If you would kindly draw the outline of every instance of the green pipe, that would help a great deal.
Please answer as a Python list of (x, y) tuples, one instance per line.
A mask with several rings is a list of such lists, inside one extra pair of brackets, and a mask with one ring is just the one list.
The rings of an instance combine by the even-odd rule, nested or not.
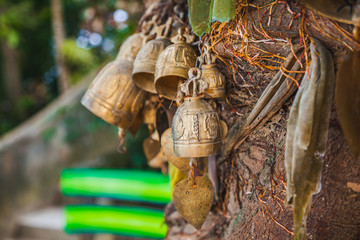
[(97, 197), (109, 197), (129, 201), (134, 201), (147, 202), (161, 204), (168, 204), (171, 200), (171, 190), (169, 180), (169, 178), (158, 172), (147, 171), (116, 169), (66, 169), (62, 171), (60, 179), (60, 188), (63, 195), (68, 196)]
[(167, 226), (164, 221), (164, 216), (161, 210), (139, 207), (121, 207), (89, 205), (73, 205), (64, 207), (66, 221), (65, 232), (70, 234), (75, 233), (77, 234), (86, 233), (90, 234), (95, 233), (107, 233), (135, 237), (158, 238), (165, 238), (167, 231)]

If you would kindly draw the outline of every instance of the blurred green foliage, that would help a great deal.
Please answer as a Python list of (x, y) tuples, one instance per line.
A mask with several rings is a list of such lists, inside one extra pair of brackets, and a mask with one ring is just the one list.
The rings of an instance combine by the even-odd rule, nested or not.
[(91, 50), (87, 50), (83, 48), (79, 48), (76, 44), (74, 39), (66, 39), (63, 44), (63, 49), (65, 60), (69, 69), (71, 73), (70, 78), (71, 83), (74, 84), (78, 82), (88, 73), (93, 69), (96, 68), (99, 61), (98, 57)]
[[(4, 42), (16, 52), (20, 68), (21, 84), (21, 95), (14, 104), (10, 102), (5, 89), (3, 71), (0, 71), (0, 136), (13, 128), (37, 112), (58, 95), (57, 79), (58, 77), (54, 60), (54, 46), (51, 18), (50, 0), (0, 0), (0, 43)], [(115, 57), (119, 46), (124, 39), (135, 31), (140, 16), (130, 16), (122, 28), (118, 27), (112, 19), (113, 12), (120, 6), (118, 0), (62, 0), (64, 25), (66, 32), (66, 39), (63, 46), (66, 63), (70, 71), (70, 80), (73, 85), (79, 82), (89, 73), (96, 70), (99, 66)], [(102, 46), (81, 48), (76, 43), (82, 29), (88, 32), (97, 32), (102, 36), (102, 40), (111, 40), (115, 46), (109, 51), (104, 51)], [(98, 20), (97, 24), (98, 28), (93, 28), (93, 21), (89, 19), (94, 12)], [(5, 60), (0, 46), (0, 68), (2, 68)], [(121, 2), (133, 3), (134, 1), (126, 0)]]

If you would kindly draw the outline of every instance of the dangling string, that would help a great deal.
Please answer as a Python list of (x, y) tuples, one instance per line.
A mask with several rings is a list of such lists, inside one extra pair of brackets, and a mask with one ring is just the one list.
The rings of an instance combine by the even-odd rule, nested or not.
[(127, 149), (126, 148), (124, 142), (125, 144), (125, 130), (121, 128), (118, 128), (119, 146), (118, 144), (117, 151), (121, 154), (125, 153)]
[(195, 171), (198, 166), (198, 161), (197, 163), (198, 158), (190, 158), (190, 163), (189, 161), (190, 167), (190, 171), (191, 177), (193, 181), (193, 188), (195, 188), (197, 186), (195, 178), (196, 176)]

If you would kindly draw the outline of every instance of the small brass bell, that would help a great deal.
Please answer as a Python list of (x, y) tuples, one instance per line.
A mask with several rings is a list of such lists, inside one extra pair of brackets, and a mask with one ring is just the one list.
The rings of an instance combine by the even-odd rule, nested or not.
[(189, 70), (189, 78), (186, 82), (182, 84), (180, 89), (186, 96), (190, 96), (190, 86), (192, 83), (192, 97), (185, 97), (183, 102), (177, 110), (173, 119), (172, 126), (172, 134), (174, 145), (174, 150), (175, 156), (196, 158), (201, 157), (205, 157), (219, 153), (221, 146), (221, 130), (218, 114), (213, 109), (210, 104), (205, 101), (202, 96), (198, 96), (199, 93), (204, 93), (205, 89), (208, 87), (206, 82), (201, 79), (201, 71), (197, 68), (193, 68)]
[(201, 79), (208, 83), (208, 90), (207, 88), (205, 97), (210, 96), (208, 97), (215, 98), (222, 98), (226, 97), (225, 84), (225, 77), (218, 69), (215, 64), (215, 62), (216, 58), (214, 54), (210, 53), (210, 49), (209, 45), (205, 45), (206, 48), (205, 53), (203, 59), (200, 59), (201, 62), (205, 62), (206, 64), (201, 66), (201, 70), (202, 74)]
[(142, 47), (138, 53), (134, 62), (134, 68), (132, 74), (132, 78), (135, 84), (140, 88), (148, 92), (157, 93), (155, 88), (154, 81), (155, 66), (159, 55), (165, 48), (171, 44), (170, 40), (166, 38), (169, 32), (171, 26), (172, 18), (170, 18), (165, 25), (161, 25), (156, 27), (156, 39), (152, 40), (148, 42)]
[(180, 28), (178, 34), (174, 39), (175, 44), (168, 46), (165, 50), (161, 52), (158, 58), (156, 63), (155, 78), (155, 87), (159, 94), (171, 100), (175, 100), (177, 93), (179, 85), (187, 79), (187, 75), (190, 68), (194, 67), (196, 62), (196, 53), (192, 47), (187, 43), (183, 32), (183, 28)]
[(116, 60), (123, 59), (125, 59), (129, 61), (134, 61), (134, 60), (142, 45), (144, 40), (145, 35), (144, 34), (140, 32), (141, 33), (136, 33), (127, 38), (122, 44), (117, 55)]
[(162, 151), (167, 158), (170, 163), (171, 163), (177, 168), (185, 174), (189, 173), (190, 167), (190, 160), (191, 159), (187, 158), (178, 157), (174, 155), (173, 140), (171, 134), (171, 128), (169, 128), (162, 134), (161, 139), (161, 147)]
[(158, 17), (159, 16), (155, 15), (152, 20), (143, 23), (141, 27), (142, 31), (134, 34), (129, 37), (122, 43), (117, 56), (115, 60), (125, 59), (126, 60), (133, 62), (142, 46), (144, 41), (150, 38), (151, 37), (147, 35), (153, 27)]

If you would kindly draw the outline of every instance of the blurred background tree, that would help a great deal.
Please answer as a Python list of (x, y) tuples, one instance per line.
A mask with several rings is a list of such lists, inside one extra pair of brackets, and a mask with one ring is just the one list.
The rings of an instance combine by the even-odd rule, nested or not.
[[(111, 0), (39, 0), (35, 1), (27, 0), (0, 0), (0, 84), (0, 135), (2, 135), (15, 127), (38, 111), (55, 98), (64, 90), (79, 82), (89, 73), (97, 70), (100, 65), (114, 57), (121, 42), (135, 30), (142, 8), (141, 1)], [(60, 32), (55, 30), (54, 26), (59, 26)], [(60, 85), (60, 79), (67, 82)]]

